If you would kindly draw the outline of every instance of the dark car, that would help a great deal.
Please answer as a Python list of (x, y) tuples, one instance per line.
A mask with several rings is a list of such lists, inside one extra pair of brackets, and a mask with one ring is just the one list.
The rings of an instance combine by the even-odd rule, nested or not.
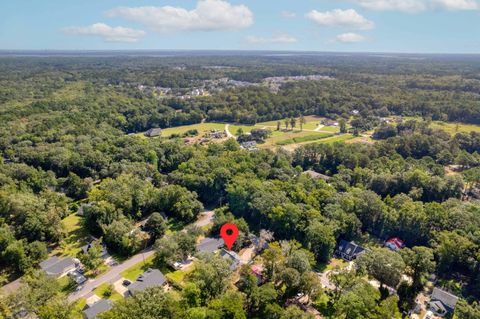
[(122, 283), (122, 285), (126, 287), (130, 285), (132, 283), (128, 280), (124, 280)]

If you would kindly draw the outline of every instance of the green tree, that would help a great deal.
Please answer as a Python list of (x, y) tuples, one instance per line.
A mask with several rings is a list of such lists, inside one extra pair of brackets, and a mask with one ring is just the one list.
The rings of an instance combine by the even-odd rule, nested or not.
[(161, 215), (160, 213), (155, 212), (150, 215), (150, 216), (145, 224), (144, 230), (148, 232), (153, 240), (162, 237), (165, 233), (167, 229), (167, 227), (166, 223), (164, 219)]
[(406, 267), (404, 262), (401, 256), (395, 252), (393, 252), (386, 248), (374, 248), (369, 252), (359, 256), (356, 261), (357, 266), (360, 270), (365, 271), (372, 277), (376, 279), (380, 282), (381, 286), (385, 285), (394, 288), (399, 284)]
[(335, 248), (336, 243), (336, 239), (334, 233), (334, 227), (331, 225), (322, 223), (318, 221), (314, 221), (307, 227), (306, 232), (306, 240), (308, 248), (313, 251), (318, 261), (323, 262), (327, 262), (331, 257)]

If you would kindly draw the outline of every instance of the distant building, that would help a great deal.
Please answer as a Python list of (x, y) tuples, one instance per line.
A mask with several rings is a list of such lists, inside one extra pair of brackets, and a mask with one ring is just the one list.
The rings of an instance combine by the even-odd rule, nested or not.
[(314, 179), (322, 179), (326, 181), (330, 180), (331, 178), (331, 177), (317, 172), (312, 170), (306, 170), (308, 171), (304, 171), (303, 174), (307, 175)]
[(57, 256), (54, 256), (40, 263), (40, 267), (47, 275), (52, 277), (59, 278), (63, 277), (73, 270), (75, 270), (79, 262), (72, 258), (68, 257), (60, 260)]
[(206, 238), (202, 240), (197, 244), (197, 250), (200, 252), (204, 252), (213, 253), (215, 252), (224, 245), (224, 243), (223, 239), (219, 238)]
[(348, 261), (351, 261), (355, 259), (361, 254), (365, 253), (366, 249), (358, 245), (353, 242), (349, 242), (345, 240), (341, 240), (339, 243), (335, 252), (337, 256), (344, 259)]
[(405, 245), (403, 241), (397, 237), (395, 237), (390, 239), (385, 243), (385, 247), (389, 248), (390, 250), (395, 251), (402, 249)]
[(439, 288), (435, 287), (433, 290), (429, 304), (429, 309), (435, 314), (439, 316), (443, 317), (450, 313), (453, 313), (456, 305), (459, 299), (459, 298), (454, 295)]
[(241, 260), (239, 256), (235, 252), (224, 249), (221, 250), (220, 256), (229, 261), (231, 265), (230, 268), (230, 270), (236, 270), (239, 266), (241, 262)]
[(83, 311), (83, 315), (85, 319), (96, 319), (98, 315), (104, 312), (108, 311), (112, 308), (112, 304), (110, 300), (102, 299), (97, 302)]
[(246, 141), (248, 142), (243, 142), (240, 144), (240, 148), (247, 150), (254, 150), (256, 149), (256, 145), (257, 145), (256, 141)]
[(162, 131), (161, 128), (152, 128), (150, 129), (143, 134), (148, 137), (152, 137), (161, 136)]
[(138, 277), (136, 281), (129, 285), (128, 288), (129, 293), (133, 296), (135, 293), (144, 291), (145, 289), (164, 285), (166, 282), (166, 278), (160, 270), (156, 269), (149, 269)]

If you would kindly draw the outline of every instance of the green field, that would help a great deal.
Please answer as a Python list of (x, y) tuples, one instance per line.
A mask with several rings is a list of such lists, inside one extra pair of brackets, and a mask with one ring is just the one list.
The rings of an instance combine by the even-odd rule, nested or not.
[(244, 133), (250, 133), (252, 129), (258, 128), (262, 128), (260, 126), (248, 125), (236, 125), (233, 124), (229, 125), (229, 131), (232, 135), (236, 135), (238, 129), (240, 128), (242, 129)]
[(333, 136), (333, 134), (325, 133), (319, 133), (312, 135), (308, 135), (300, 137), (295, 137), (291, 139), (283, 140), (276, 142), (276, 145), (287, 145), (292, 144), (305, 142), (314, 141), (322, 139)]
[(51, 252), (51, 255), (54, 255), (61, 252), (61, 255), (66, 256), (76, 257), (82, 246), (86, 244), (88, 239), (88, 231), (85, 230), (83, 226), (83, 217), (79, 216), (74, 213), (68, 216), (62, 220), (62, 223), (66, 232), (65, 239), (61, 242), (60, 246)]
[[(164, 129), (163, 128), (161, 137), (168, 137), (174, 134), (181, 134), (185, 133), (190, 130), (197, 129), (199, 133), (200, 134), (201, 134), (207, 131), (215, 129), (221, 131), (223, 131), (225, 127), (225, 124), (221, 123), (201, 123), (197, 124), (189, 125), (175, 127)], [(234, 134), (233, 131), (232, 134)]]
[(337, 142), (344, 142), (353, 138), (355, 137), (351, 134), (344, 134), (342, 135), (335, 136), (327, 138), (326, 138), (318, 142), (318, 143), (322, 143), (329, 144)]

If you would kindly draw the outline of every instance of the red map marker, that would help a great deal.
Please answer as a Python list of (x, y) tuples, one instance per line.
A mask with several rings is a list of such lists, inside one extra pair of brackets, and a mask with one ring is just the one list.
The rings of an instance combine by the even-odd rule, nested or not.
[(224, 241), (228, 249), (231, 250), (231, 248), (238, 236), (239, 232), (239, 231), (236, 225), (231, 223), (226, 223), (221, 227), (220, 234)]

